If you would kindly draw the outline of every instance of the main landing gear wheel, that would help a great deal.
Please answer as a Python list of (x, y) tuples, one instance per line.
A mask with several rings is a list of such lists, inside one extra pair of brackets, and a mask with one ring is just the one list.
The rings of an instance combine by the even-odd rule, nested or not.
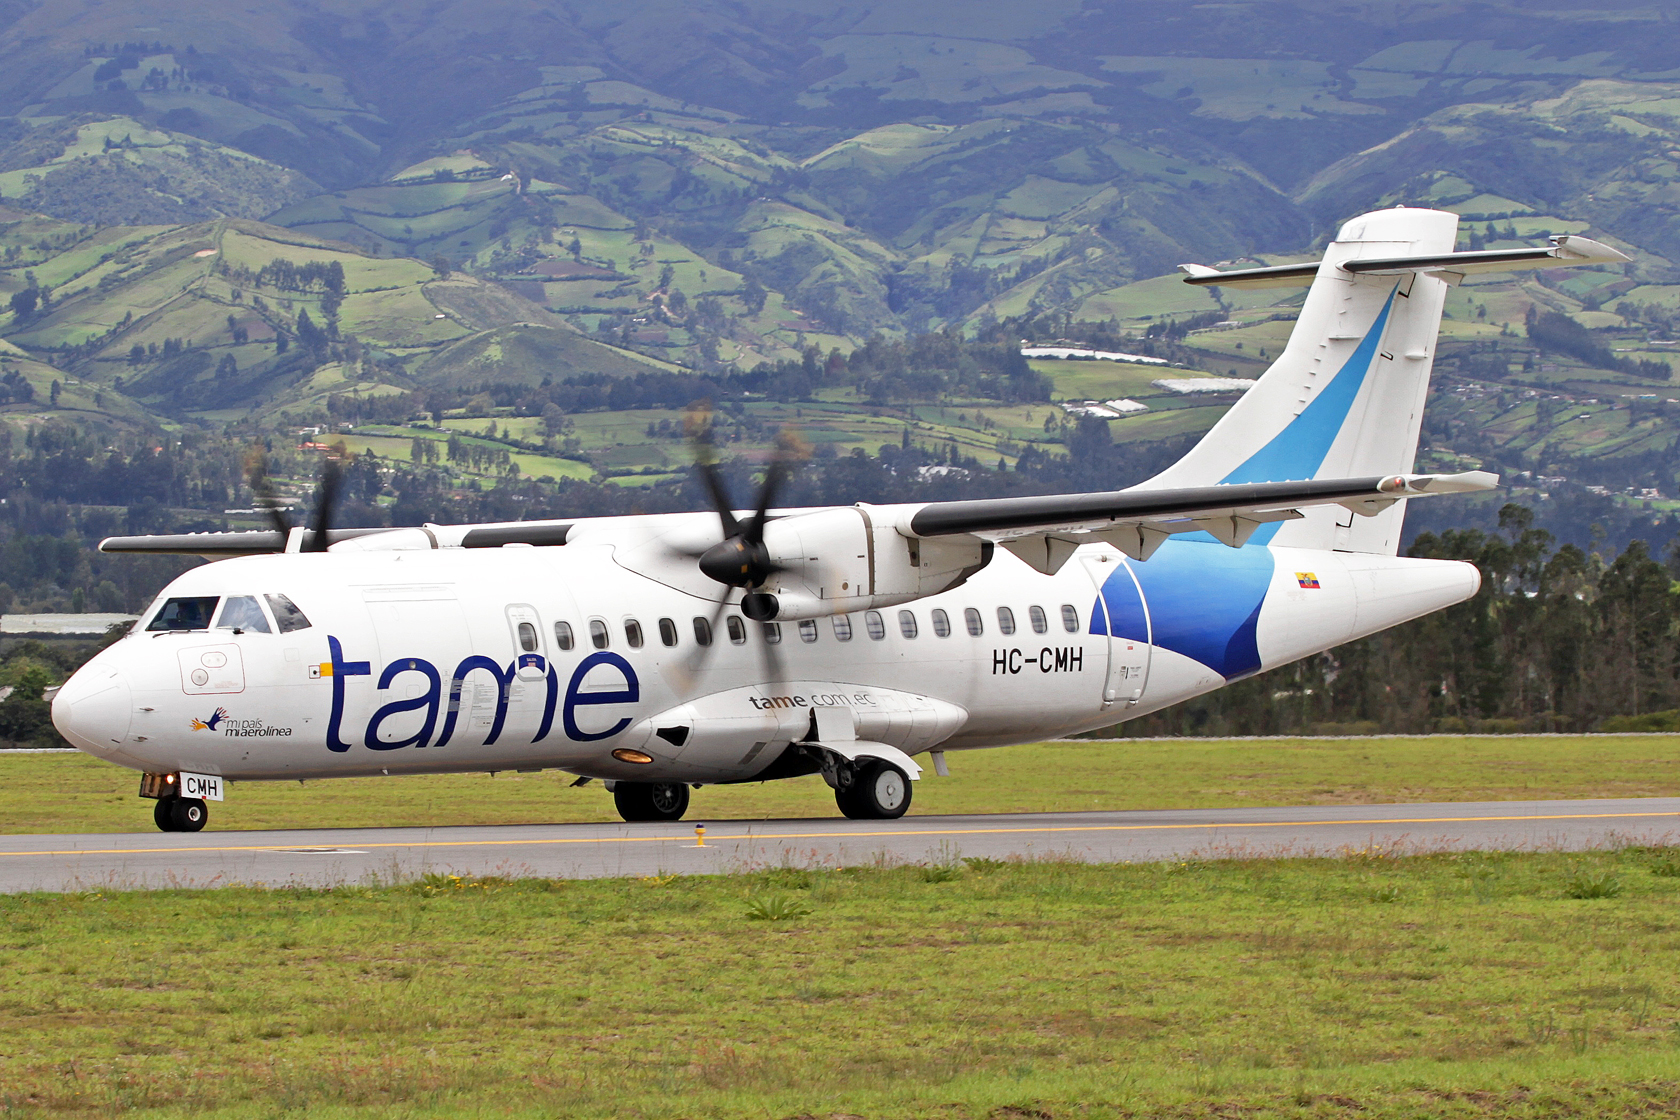
[(852, 819), (896, 819), (902, 817), (911, 805), (912, 794), (909, 779), (902, 770), (885, 761), (874, 761), (859, 768), (851, 783), (835, 791), (836, 803), (845, 816)]
[(154, 805), (154, 820), (159, 830), (169, 832), (196, 832), (203, 829), (208, 818), (207, 805), (203, 800), (194, 798), (168, 797), (160, 799)]
[(613, 791), (616, 807), (623, 819), (629, 822), (671, 822), (680, 820), (686, 812), (689, 802), (689, 787), (683, 783), (642, 783), (619, 781)]

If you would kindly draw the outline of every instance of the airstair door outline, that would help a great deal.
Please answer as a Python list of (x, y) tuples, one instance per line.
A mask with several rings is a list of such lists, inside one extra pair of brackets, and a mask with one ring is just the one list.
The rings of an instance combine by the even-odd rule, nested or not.
[(1141, 701), (1147, 684), (1152, 648), (1151, 624), (1140, 586), (1126, 561), (1116, 555), (1101, 554), (1082, 558), (1096, 587), (1097, 593), (1091, 627), (1108, 635), (1108, 664), (1103, 694), (1104, 707), (1130, 707)]

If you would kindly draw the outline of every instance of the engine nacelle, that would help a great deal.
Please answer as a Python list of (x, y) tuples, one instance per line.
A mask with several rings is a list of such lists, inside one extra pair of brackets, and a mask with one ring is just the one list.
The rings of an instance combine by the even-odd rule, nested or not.
[(908, 525), (908, 513), (900, 507), (882, 509), (862, 505), (780, 517), (766, 526), (764, 540), (767, 552), (782, 569), (770, 578), (760, 592), (775, 599), (773, 615), (764, 599), (755, 603), (754, 615), (778, 619), (813, 618), (892, 606), (953, 589), (987, 564), (991, 558), (992, 544), (967, 536), (919, 539), (899, 530)]

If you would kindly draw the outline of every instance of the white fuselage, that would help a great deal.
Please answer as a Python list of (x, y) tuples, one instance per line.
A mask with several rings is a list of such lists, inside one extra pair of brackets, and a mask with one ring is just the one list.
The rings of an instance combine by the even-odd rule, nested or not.
[[(992, 746), (1057, 737), (1123, 721), (1467, 598), (1480, 582), (1471, 565), (1334, 552), (1176, 540), (1147, 562), (1130, 561), (1107, 545), (1086, 545), (1054, 575), (1043, 575), (1001, 550), (961, 587), (897, 607), (780, 625), (780, 642), (767, 647), (766, 626), (619, 564), (611, 542), (559, 546), (292, 554), (233, 559), (200, 567), (176, 579), (130, 633), (81, 669), (54, 699), (54, 723), (81, 749), (140, 771), (213, 773), (232, 780), (553, 768), (604, 779), (705, 783), (750, 780), (766, 772), (791, 742), (817, 738), (813, 710), (839, 711), (856, 737), (915, 752)], [(307, 626), (283, 632), (271, 611), (260, 628), (210, 627), (148, 631), (153, 613), (172, 597), (263, 598), (282, 593), (307, 617)], [(697, 620), (716, 621), (709, 648), (697, 641)], [(615, 749), (653, 761), (621, 762)]]

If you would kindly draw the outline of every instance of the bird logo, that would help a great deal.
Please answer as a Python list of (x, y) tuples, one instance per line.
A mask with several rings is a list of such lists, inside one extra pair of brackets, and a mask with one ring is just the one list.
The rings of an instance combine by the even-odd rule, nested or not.
[(226, 708), (218, 707), (207, 720), (191, 719), (191, 726), (193, 730), (214, 730), (228, 715)]

